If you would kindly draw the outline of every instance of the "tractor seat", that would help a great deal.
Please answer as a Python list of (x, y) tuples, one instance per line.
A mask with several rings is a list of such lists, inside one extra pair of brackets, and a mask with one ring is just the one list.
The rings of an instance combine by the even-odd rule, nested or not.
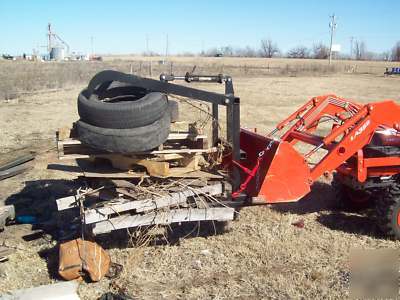
[(388, 128), (379, 128), (375, 133), (372, 138), (371, 142), (363, 148), (365, 157), (374, 157), (395, 156), (400, 156), (400, 134), (396, 130)]
[(372, 139), (370, 144), (372, 145), (381, 146), (395, 146), (399, 147), (400, 145), (400, 133), (397, 131), (393, 129), (387, 128), (383, 129), (377, 129)]

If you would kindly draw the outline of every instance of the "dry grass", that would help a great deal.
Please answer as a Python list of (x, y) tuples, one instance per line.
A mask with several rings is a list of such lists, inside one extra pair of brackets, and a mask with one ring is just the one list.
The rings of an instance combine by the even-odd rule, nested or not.
[(202, 74), (213, 74), (222, 73), (237, 77), (300, 76), (312, 76), (332, 74), (366, 74), (383, 75), (385, 68), (395, 66), (394, 63), (362, 61), (336, 61), (330, 66), (326, 60), (296, 59), (236, 58), (225, 57), (221, 58), (189, 57), (170, 57), (166, 63), (162, 57), (117, 56), (113, 57), (105, 57), (104, 62), (88, 62), (84, 61), (64, 62), (0, 61), (0, 99), (10, 99), (17, 98), (22, 93), (51, 89), (57, 89), (85, 83), (100, 70), (111, 69), (151, 77), (156, 77), (163, 72), (178, 74), (184, 74), (197, 65), (196, 72)]
[[(114, 261), (124, 265), (124, 271), (119, 279), (113, 280), (106, 279), (98, 283), (81, 285), (79, 291), (83, 299), (96, 299), (102, 292), (120, 289), (141, 299), (233, 299), (258, 299), (262, 298), (285, 299), (309, 299), (318, 298), (341, 299), (348, 297), (349, 254), (350, 248), (400, 248), (400, 242), (390, 241), (381, 236), (372, 218), (366, 214), (348, 214), (333, 210), (334, 194), (328, 180), (324, 179), (314, 185), (312, 192), (298, 203), (289, 205), (249, 207), (241, 210), (240, 219), (232, 223), (232, 230), (224, 235), (192, 238), (181, 241), (178, 245), (137, 248), (125, 248), (124, 236), (113, 234), (114, 243), (105, 244)], [(386, 78), (374, 75), (334, 74), (329, 76), (273, 77), (260, 76), (252, 78), (234, 77), (236, 93), (241, 99), (242, 126), (257, 127), (261, 133), (272, 129), (275, 123), (286, 116), (310, 97), (327, 93), (333, 93), (362, 102), (376, 101), (390, 97), (400, 102), (400, 78)], [(2, 146), (11, 149), (34, 144), (38, 147), (46, 148), (53, 144), (51, 139), (56, 128), (67, 125), (77, 117), (75, 101), (81, 85), (76, 88), (49, 93), (22, 96), (17, 103), (0, 103)], [(46, 252), (55, 245), (41, 238), (33, 241), (24, 241), (21, 236), (31, 232), (29, 226), (18, 225), (8, 227), (0, 236), (0, 240), (18, 248), (8, 262), (0, 265), (0, 293), (20, 287), (34, 286), (51, 282), (54, 278), (56, 259), (54, 252)], [(4, 200), (11, 195), (17, 201), (26, 201), (34, 206), (56, 195), (59, 180), (72, 177), (66, 173), (46, 169), (48, 162), (57, 162), (54, 153), (49, 152), (40, 156), (33, 171), (0, 182), (0, 195)], [(197, 86), (215, 91), (222, 91), (223, 87), (203, 84)], [(193, 112), (185, 106), (182, 116), (189, 119), (193, 117)], [(305, 228), (298, 228), (290, 224), (300, 219), (304, 220)]]

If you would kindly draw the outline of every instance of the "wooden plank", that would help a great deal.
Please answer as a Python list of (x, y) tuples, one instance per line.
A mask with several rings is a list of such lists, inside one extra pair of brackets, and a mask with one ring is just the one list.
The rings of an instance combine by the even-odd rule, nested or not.
[[(217, 147), (211, 147), (213, 148), (201, 149), (192, 149), (188, 148), (184, 149), (171, 149), (157, 150), (147, 151), (137, 152), (134, 154), (141, 155), (157, 155), (162, 154), (160, 155), (167, 154), (183, 154), (210, 153), (214, 153), (218, 151)], [(63, 153), (65, 154), (59, 155), (59, 159), (62, 160), (79, 159), (86, 158), (90, 158), (91, 156), (102, 155), (106, 155), (106, 153), (100, 154), (102, 153), (92, 154), (69, 154)], [(65, 148), (64, 151), (65, 153)]]
[(2, 180), (17, 175), (33, 168), (33, 165), (30, 163), (28, 162), (23, 164), (15, 166), (3, 171), (0, 171), (0, 180)]
[(84, 171), (83, 174), (84, 177), (93, 178), (113, 178), (117, 179), (130, 178), (146, 178), (150, 177), (145, 173), (137, 172), (130, 172), (132, 171), (126, 172), (112, 172), (108, 173), (94, 172), (88, 172)]
[(194, 141), (207, 139), (207, 136), (205, 135), (200, 135), (193, 133), (189, 133), (189, 132), (187, 133), (170, 133), (168, 137), (168, 140), (182, 140), (189, 139)]
[(195, 171), (187, 173), (181, 174), (170, 174), (169, 178), (170, 177), (175, 178), (199, 178), (218, 179), (223, 179), (223, 176), (206, 172), (199, 170), (200, 171)]
[(110, 203), (103, 207), (91, 209), (85, 211), (85, 220), (86, 224), (94, 223), (106, 220), (112, 215), (131, 210), (135, 210), (137, 212), (146, 212), (161, 208), (175, 206), (185, 203), (187, 198), (197, 194), (199, 195), (203, 194), (216, 195), (222, 194), (222, 184), (218, 183), (193, 190), (189, 189), (161, 197), (142, 200), (133, 201), (125, 199), (118, 199)]
[(171, 126), (170, 131), (173, 132), (189, 132), (189, 123), (185, 121), (176, 121), (178, 122), (171, 123)]
[(226, 221), (233, 220), (234, 216), (234, 208), (219, 207), (217, 208), (193, 209), (178, 209), (162, 212), (154, 212), (143, 215), (126, 215), (114, 218), (94, 224), (93, 231), (94, 235), (110, 232), (114, 230), (141, 226), (160, 225), (166, 225), (174, 223), (183, 222), (206, 221)]
[(78, 285), (79, 285), (78, 281), (69, 281), (65, 282), (61, 282), (24, 289), (16, 290), (0, 295), (0, 299), (5, 300), (31, 300), (35, 299), (48, 300), (79, 300), (80, 298), (77, 293)]
[(58, 211), (59, 211), (71, 208), (75, 206), (76, 202), (76, 196), (74, 195), (72, 196), (70, 196), (57, 199), (56, 200), (57, 207)]
[(59, 159), (62, 160), (70, 160), (79, 159), (90, 158), (91, 156), (92, 155), (82, 154), (66, 154), (62, 153), (61, 156), (59, 153)]
[(59, 129), (56, 134), (57, 134), (57, 138), (59, 141), (63, 141), (71, 138), (71, 127), (67, 127), (67, 126)]
[(179, 153), (203, 153), (211, 153), (219, 151), (217, 147), (211, 147), (213, 148), (203, 149), (188, 149), (190, 148), (184, 149), (167, 149), (159, 151), (158, 150), (152, 151), (148, 151), (138, 152), (134, 154), (160, 154)]
[(62, 145), (82, 145), (81, 141), (80, 141), (76, 139), (64, 139), (66, 140), (61, 140), (58, 142)]
[(184, 156), (184, 155), (173, 153), (169, 154), (160, 154), (156, 157), (151, 160), (158, 161), (168, 161), (179, 160), (185, 157)]
[(150, 176), (167, 176), (169, 172), (169, 162), (154, 161), (149, 159), (141, 159), (120, 155), (110, 155), (106, 158), (110, 160), (113, 167), (118, 169), (125, 170), (131, 170), (134, 165), (139, 165), (145, 167), (147, 171)]
[(15, 218), (15, 209), (13, 205), (5, 205), (7, 206), (0, 207), (0, 230), (3, 229), (7, 221), (7, 220), (11, 220)]
[(25, 163), (30, 161), (34, 159), (35, 157), (32, 153), (28, 153), (20, 156), (17, 156), (11, 160), (3, 162), (0, 163), (0, 171), (5, 171), (9, 169)]
[[(82, 145), (81, 141), (77, 139), (70, 138), (70, 129), (68, 128), (62, 128), (58, 130), (59, 143), (62, 145)], [(182, 140), (187, 139), (194, 140), (203, 139), (207, 139), (207, 135), (203, 135), (190, 132), (182, 132), (178, 133), (170, 133), (168, 136), (167, 140)]]

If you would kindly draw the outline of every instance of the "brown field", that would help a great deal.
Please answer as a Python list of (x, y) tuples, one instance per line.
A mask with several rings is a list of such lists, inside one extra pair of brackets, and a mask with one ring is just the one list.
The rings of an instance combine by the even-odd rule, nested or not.
[[(123, 234), (113, 236), (114, 243), (103, 242), (115, 262), (124, 265), (124, 271), (118, 279), (111, 280), (105, 279), (98, 283), (82, 283), (78, 291), (83, 299), (96, 299), (105, 291), (122, 289), (139, 299), (259, 299), (263, 298), (282, 299), (307, 299), (318, 298), (341, 299), (348, 297), (349, 249), (400, 248), (400, 242), (387, 240), (380, 234), (370, 213), (350, 214), (333, 209), (335, 198), (328, 179), (322, 179), (314, 185), (312, 192), (298, 203), (289, 205), (249, 207), (241, 210), (239, 220), (232, 222), (230, 231), (221, 235), (186, 238), (175, 244), (162, 246), (129, 247)], [(0, 100), (0, 113), (1, 153), (23, 151), (18, 149), (35, 149), (39, 154), (31, 171), (0, 182), (0, 201), (22, 203), (25, 211), (40, 213), (58, 196), (65, 192), (65, 181), (73, 178), (71, 174), (47, 169), (47, 164), (57, 162), (54, 146), (54, 133), (57, 128), (67, 125), (78, 118), (76, 107), (76, 97), (91, 75), (102, 68), (112, 68), (129, 72), (132, 64), (134, 69), (141, 60), (144, 76), (146, 59), (133, 57), (112, 57), (100, 63), (26, 63), (0, 62), (1, 76), (8, 70), (9, 83), (0, 83), (0, 91), (5, 94), (13, 86), (15, 94), (8, 100)], [(174, 58), (174, 70), (189, 70), (195, 63), (200, 73), (219, 72), (232, 73), (237, 96), (241, 97), (242, 126), (258, 128), (260, 132), (268, 132), (280, 120), (309, 98), (321, 94), (332, 93), (365, 103), (390, 98), (400, 102), (400, 77), (382, 77), (386, 63), (337, 61), (332, 68), (328, 68), (325, 61), (247, 59), (203, 59), (191, 58)], [(19, 288), (35, 286), (56, 281), (57, 255), (56, 242), (47, 235), (30, 241), (23, 237), (32, 233), (31, 225), (11, 225), (0, 233), (0, 242), (16, 248), (9, 261), (0, 264), (0, 293)], [(193, 119), (193, 113), (184, 105), (182, 119)], [(296, 228), (290, 223), (304, 219), (305, 228)], [(222, 86), (204, 85), (200, 87), (215, 91), (222, 90)], [(168, 64), (154, 66), (153, 77), (163, 68), (168, 68)], [(347, 72), (345, 66), (356, 65), (358, 70)]]

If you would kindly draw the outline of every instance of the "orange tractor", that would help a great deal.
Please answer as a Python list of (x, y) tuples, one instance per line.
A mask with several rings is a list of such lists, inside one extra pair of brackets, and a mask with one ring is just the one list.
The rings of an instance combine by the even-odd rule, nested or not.
[(269, 135), (265, 136), (242, 129), (240, 135), (240, 147), (246, 154), (246, 158), (239, 163), (234, 162), (247, 176), (234, 196), (244, 192), (267, 203), (292, 202), (297, 201), (310, 192), (310, 186), (322, 175), (335, 170), (333, 185), (342, 204), (350, 208), (361, 208), (373, 203), (376, 205), (376, 211), (380, 226), (386, 234), (395, 238), (400, 238), (400, 135), (400, 106), (391, 100), (362, 105), (333, 95), (326, 95), (313, 98), (286, 119), (279, 123)]
[[(312, 185), (320, 176), (334, 171), (333, 185), (344, 204), (354, 208), (362, 208), (374, 202), (380, 226), (387, 235), (400, 239), (400, 107), (392, 100), (366, 104), (361, 104), (332, 95), (326, 95), (313, 98), (276, 126), (274, 130), (266, 136), (240, 128), (240, 99), (234, 95), (232, 78), (222, 74), (206, 76), (196, 75), (189, 73), (183, 76), (161, 74), (160, 81), (112, 71), (99, 72), (91, 81), (87, 89), (92, 90), (97, 86), (106, 82), (116, 81), (125, 82), (154, 91), (175, 95), (180, 95), (212, 104), (212, 140), (215, 145), (219, 143), (218, 110), (220, 106), (226, 106), (226, 135), (230, 148), (227, 163), (231, 171), (228, 180), (232, 186), (231, 197), (236, 204), (296, 202), (309, 193)], [(212, 82), (225, 84), (225, 93), (216, 93), (170, 83), (176, 80), (183, 80), (187, 82)]]

